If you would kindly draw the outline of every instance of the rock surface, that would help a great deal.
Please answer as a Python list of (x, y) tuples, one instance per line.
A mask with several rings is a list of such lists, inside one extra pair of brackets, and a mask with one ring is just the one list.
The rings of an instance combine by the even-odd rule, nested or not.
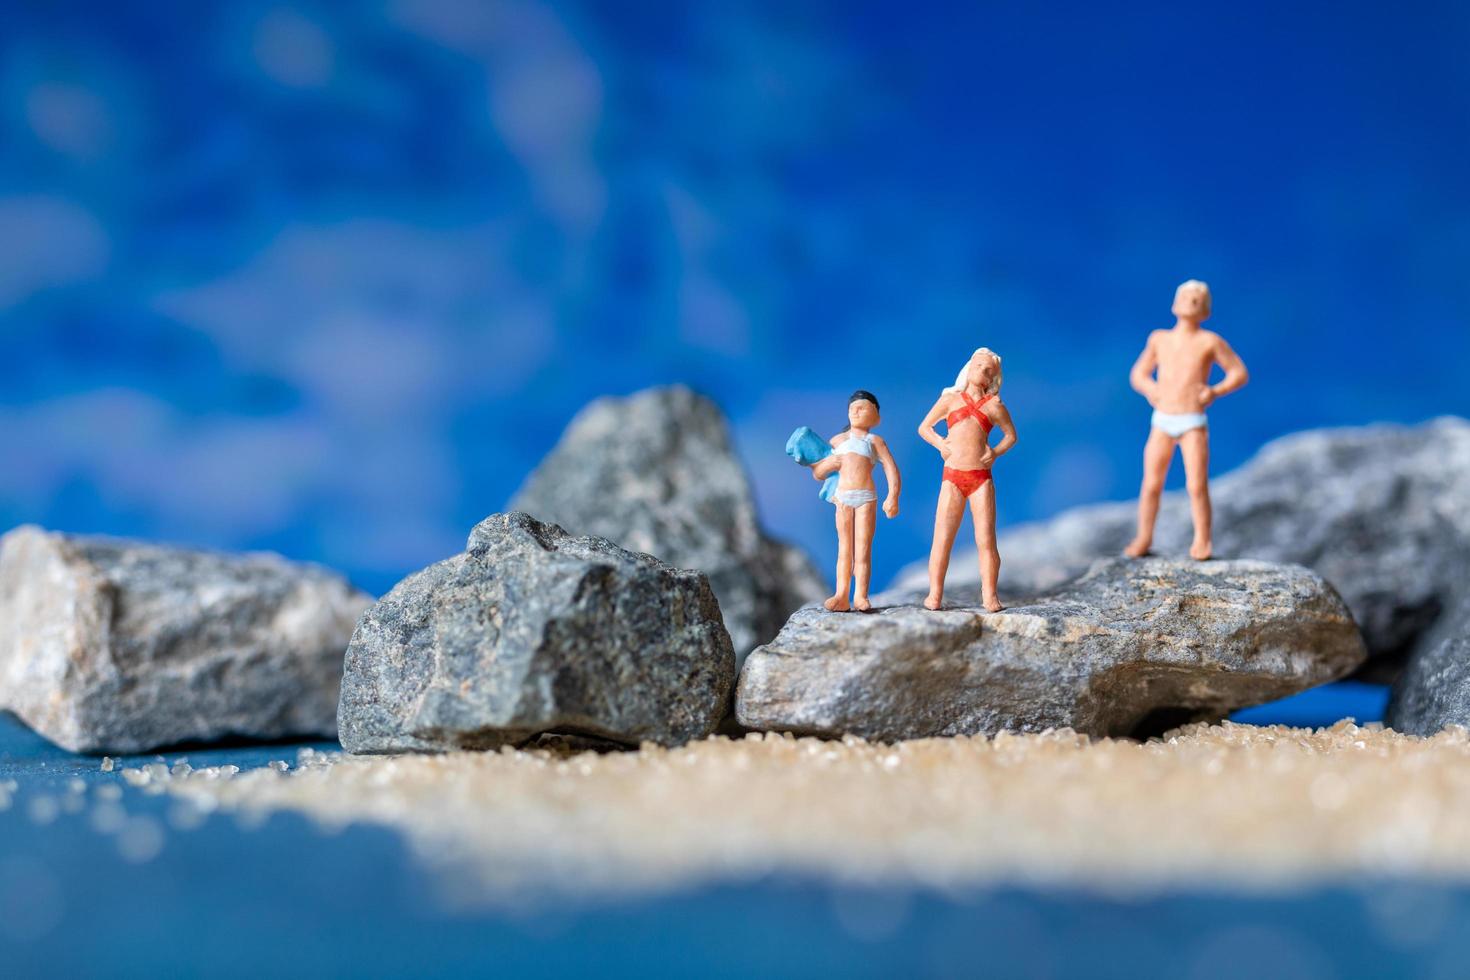
[(1448, 636), (1429, 648), (1416, 652), (1393, 685), (1384, 723), (1402, 733), (1430, 737), (1448, 725), (1470, 726), (1470, 619), (1460, 623), (1455, 635)]
[(508, 507), (575, 532), (605, 538), (630, 550), (651, 554), (677, 567), (701, 570), (709, 577), (738, 657), (775, 635), (792, 611), (827, 594), (825, 581), (802, 550), (766, 536), (759, 522), (747, 476), (732, 446), (725, 418), (714, 403), (682, 386), (649, 389), (626, 398), (602, 398), (584, 407)]
[(74, 536), (23, 525), (0, 538), (0, 709), (9, 709), (45, 737), (70, 751), (133, 753), (182, 742), (236, 736), (263, 738), (334, 734), (343, 655), (356, 620), (372, 600), (333, 572), (266, 554), (230, 556), (99, 537)]
[(560, 528), (516, 513), (492, 515), (474, 529), (465, 552), (407, 577), (363, 616), (347, 651), (339, 717), (341, 743), (351, 753), (481, 749), (522, 742), (546, 732), (594, 737), (627, 744), (646, 741), (673, 746), (711, 733), (727, 712), (735, 678), (735, 657), (713, 593), (703, 573), (675, 568), (650, 556), (628, 552), (600, 538), (572, 536)]
[(1096, 736), (1145, 735), (1291, 694), (1351, 673), (1366, 656), (1361, 636), (1337, 593), (1306, 568), (1253, 561), (1195, 561), (1104, 559), (1078, 580), (993, 615), (976, 606), (930, 612), (919, 604), (922, 592), (877, 596), (873, 614), (832, 614), (813, 604), (796, 613), (774, 641), (751, 652), (739, 680), (735, 710), (740, 723), (750, 728), (887, 740), (1067, 727)]
[[(1388, 680), (1414, 649), (1435, 646), (1450, 612), (1470, 602), (1470, 421), (1444, 417), (1412, 428), (1386, 425), (1299, 433), (1270, 442), (1245, 466), (1212, 480), (1216, 556), (1304, 564), (1321, 574), (1340, 592), (1361, 628), (1372, 656), (1369, 678)], [(1046, 522), (1017, 527), (1001, 535), (1002, 599), (1061, 584), (1100, 557), (1116, 556), (1135, 533), (1136, 504), (1132, 501), (1075, 509)], [(1157, 553), (1183, 556), (1192, 534), (1186, 497), (1176, 491), (1165, 495), (1155, 541)], [(970, 585), (979, 580), (974, 551), (957, 552), (949, 574), (950, 585)], [(902, 571), (893, 588), (925, 588), (928, 578), (921, 562)]]

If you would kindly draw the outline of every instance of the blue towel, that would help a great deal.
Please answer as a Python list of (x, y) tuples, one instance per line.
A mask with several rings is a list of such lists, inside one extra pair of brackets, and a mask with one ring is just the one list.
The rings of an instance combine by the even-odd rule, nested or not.
[[(803, 426), (796, 429), (788, 439), (785, 450), (799, 465), (811, 466), (832, 455), (833, 450), (829, 442), (821, 437), (810, 428)], [(830, 503), (835, 499), (840, 474), (834, 473), (825, 479), (819, 491), (819, 498)]]

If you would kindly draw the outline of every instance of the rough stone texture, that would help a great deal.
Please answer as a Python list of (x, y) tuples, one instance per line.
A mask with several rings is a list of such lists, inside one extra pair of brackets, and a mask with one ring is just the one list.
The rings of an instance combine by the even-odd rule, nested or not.
[[(1458, 615), (1445, 615), (1470, 603), (1470, 425), (1460, 418), (1443, 418), (1414, 427), (1378, 426), (1304, 432), (1270, 442), (1245, 466), (1212, 480), (1216, 556), (1304, 564), (1324, 576), (1341, 593), (1362, 629), (1371, 655), (1369, 679), (1390, 680), (1410, 652), (1435, 646)], [(1073, 509), (1047, 522), (1020, 526), (1001, 535), (1002, 599), (1054, 586), (1086, 569), (1096, 558), (1117, 555), (1136, 531), (1136, 503), (1131, 501)], [(1184, 555), (1193, 534), (1185, 496), (1178, 492), (1165, 494), (1154, 547), (1162, 555)], [(972, 550), (956, 554), (948, 577), (951, 585), (973, 585), (979, 578)], [(901, 572), (893, 588), (925, 588), (928, 574), (920, 562)]]
[(675, 568), (647, 555), (628, 552), (601, 538), (572, 536), (560, 528), (514, 513), (493, 515), (473, 529), (466, 552), (407, 577), (362, 617), (347, 652), (339, 718), (341, 744), (352, 753), (488, 748), (526, 741), (544, 732), (589, 736), (630, 744), (645, 740), (673, 746), (711, 733), (729, 709), (736, 660), (713, 593), (703, 573)]
[(0, 707), (14, 712), (43, 736), (71, 751), (130, 753), (183, 742), (234, 736), (265, 738), (333, 734), (343, 655), (356, 620), (372, 600), (332, 572), (270, 554), (230, 555), (176, 549), (110, 538), (74, 536), (23, 525), (0, 538)]
[(775, 635), (792, 611), (827, 594), (826, 583), (805, 552), (765, 535), (759, 522), (747, 476), (733, 449), (725, 419), (716, 404), (682, 386), (649, 389), (626, 398), (605, 398), (592, 402), (576, 416), (557, 445), (524, 485), (509, 506), (577, 533), (603, 537), (633, 551), (650, 553), (675, 566), (703, 570), (715, 591), (738, 657)]
[(1459, 622), (1457, 631), (1429, 648), (1416, 652), (1395, 682), (1384, 720), (1389, 726), (1405, 734), (1431, 736), (1448, 725), (1470, 726), (1470, 619)]
[(880, 595), (871, 614), (832, 614), (814, 605), (798, 611), (774, 641), (753, 651), (741, 673), (736, 700), (737, 719), (750, 728), (886, 740), (1068, 727), (1085, 734), (1103, 736), (1152, 734), (1187, 722), (1221, 717), (1237, 708), (1279, 698), (1346, 675), (1367, 656), (1361, 637), (1339, 596), (1318, 576), (1303, 567), (1251, 561), (1193, 561), (1105, 559), (1065, 587), (992, 615), (977, 606), (931, 612), (918, 605), (923, 593)]

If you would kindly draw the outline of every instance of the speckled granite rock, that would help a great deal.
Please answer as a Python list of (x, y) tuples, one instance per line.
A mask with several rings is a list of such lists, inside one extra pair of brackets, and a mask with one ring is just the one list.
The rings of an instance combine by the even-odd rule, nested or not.
[(1272, 700), (1346, 675), (1367, 656), (1360, 635), (1340, 598), (1321, 578), (1303, 567), (1248, 561), (1110, 560), (1058, 590), (992, 615), (972, 606), (931, 612), (919, 605), (923, 593), (889, 593), (876, 598), (873, 614), (833, 614), (813, 604), (796, 613), (774, 641), (753, 651), (739, 677), (736, 717), (746, 727), (833, 736), (847, 734), (882, 740), (1069, 727), (1092, 736), (1150, 734), (1191, 721), (1222, 717), (1235, 708)]
[(1385, 716), (1385, 724), (1405, 734), (1431, 736), (1448, 725), (1470, 726), (1470, 618), (1460, 620), (1453, 635), (1446, 636), (1431, 647), (1416, 652), (1394, 684)]
[[(1362, 629), (1372, 658), (1370, 678), (1389, 680), (1410, 652), (1437, 639), (1432, 627), (1440, 615), (1470, 598), (1470, 421), (1443, 418), (1414, 427), (1380, 426), (1304, 432), (1272, 441), (1243, 467), (1212, 480), (1217, 556), (1303, 564), (1317, 571), (1338, 589)], [(1002, 598), (1059, 584), (1084, 570), (1093, 560), (1118, 554), (1135, 532), (1136, 504), (1126, 502), (1079, 508), (1042, 523), (1023, 525), (1001, 535)], [(1192, 534), (1186, 498), (1179, 492), (1165, 495), (1156, 536), (1156, 550), (1163, 555), (1185, 554)], [(952, 585), (971, 585), (979, 579), (973, 550), (956, 553), (948, 578)], [(928, 574), (920, 562), (901, 572), (893, 588), (925, 588)]]
[(647, 555), (628, 552), (601, 538), (578, 537), (519, 513), (493, 515), (473, 529), (466, 552), (407, 577), (363, 616), (347, 651), (339, 717), (340, 739), (349, 753), (476, 749), (521, 742), (546, 732), (591, 736), (631, 745), (645, 740), (673, 746), (711, 733), (727, 712), (735, 677), (735, 657), (714, 596), (703, 573), (675, 568)]
[(732, 447), (725, 418), (714, 403), (682, 386), (649, 389), (625, 398), (602, 398), (586, 406), (571, 423), (559, 442), (508, 506), (577, 533), (603, 537), (633, 551), (649, 553), (675, 566), (703, 570), (715, 591), (738, 657), (775, 635), (792, 611), (827, 594), (825, 581), (802, 550), (768, 537), (760, 526), (746, 473)]
[(180, 742), (238, 736), (265, 738), (333, 734), (343, 656), (356, 619), (373, 600), (330, 571), (268, 554), (222, 555), (99, 537), (72, 536), (23, 525), (0, 538), (0, 704), (56, 744), (75, 752), (137, 752)]

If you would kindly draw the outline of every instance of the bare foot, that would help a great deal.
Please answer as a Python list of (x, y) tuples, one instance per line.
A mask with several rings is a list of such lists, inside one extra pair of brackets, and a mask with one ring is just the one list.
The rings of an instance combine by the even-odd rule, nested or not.
[(982, 599), (982, 603), (988, 611), (994, 613), (1002, 611), (1005, 608), (995, 596), (991, 596)]
[(871, 611), (871, 602), (867, 596), (857, 596), (853, 602), (853, 608), (858, 611), (863, 612)]
[(1189, 551), (1190, 556), (1197, 560), (1207, 560), (1211, 557), (1212, 551), (1212, 544), (1210, 540), (1202, 541), (1196, 540), (1192, 545)]
[(930, 610), (936, 610), (940, 609), (942, 602), (942, 594), (930, 593), (925, 599), (923, 603), (924, 607)]
[(1151, 548), (1151, 540), (1136, 538), (1125, 547), (1123, 554), (1128, 557), (1139, 558), (1146, 556), (1149, 552)]
[(830, 611), (839, 612), (849, 611), (850, 608), (848, 598), (844, 595), (835, 595), (824, 600), (824, 607)]

